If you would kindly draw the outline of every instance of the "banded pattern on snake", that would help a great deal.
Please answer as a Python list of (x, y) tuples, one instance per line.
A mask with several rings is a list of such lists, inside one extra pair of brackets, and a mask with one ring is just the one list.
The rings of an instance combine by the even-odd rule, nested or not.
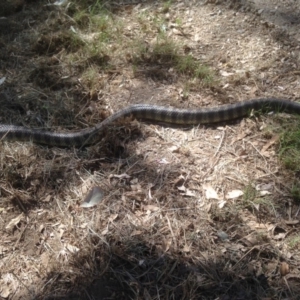
[(23, 141), (31, 141), (34, 143), (60, 147), (83, 147), (95, 143), (99, 140), (99, 136), (108, 125), (121, 118), (131, 116), (137, 119), (142, 119), (151, 121), (182, 125), (187, 125), (206, 124), (227, 121), (247, 116), (253, 110), (259, 110), (263, 112), (275, 111), (276, 112), (285, 112), (295, 114), (300, 114), (300, 103), (276, 98), (263, 98), (261, 99), (255, 99), (217, 107), (198, 109), (178, 109), (146, 104), (138, 104), (130, 106), (118, 111), (93, 127), (76, 132), (55, 132), (31, 129), (19, 126), (0, 124), (0, 139)]

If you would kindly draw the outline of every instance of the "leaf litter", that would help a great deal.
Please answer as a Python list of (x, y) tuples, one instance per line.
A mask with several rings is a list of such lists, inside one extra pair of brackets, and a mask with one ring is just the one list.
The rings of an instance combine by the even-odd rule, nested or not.
[[(1, 239), (1, 297), (15, 299), (26, 299), (26, 293), (31, 290), (35, 298), (68, 297), (75, 293), (80, 299), (100, 297), (93, 287), (93, 281), (100, 278), (106, 297), (161, 299), (173, 298), (234, 299), (280, 299), (295, 299), (299, 293), (299, 249), (289, 246), (296, 241), (298, 225), (297, 205), (293, 203), (287, 212), (286, 204), (291, 174), (281, 168), (275, 155), (278, 136), (268, 137), (263, 131), (270, 118), (253, 114), (250, 118), (224, 126), (165, 130), (158, 125), (117, 124), (115, 129), (101, 143), (82, 152), (74, 150), (44, 148), (30, 144), (10, 143), (1, 144)], [(70, 98), (80, 95), (80, 107), (68, 107), (56, 114), (64, 116), (61, 121), (47, 120), (59, 129), (74, 122), (66, 122), (70, 111), (75, 110), (80, 124), (90, 124), (104, 117), (100, 114), (115, 111), (129, 104), (143, 102), (183, 107), (216, 106), (246, 98), (272, 96), (294, 98), (299, 92), (298, 75), (292, 72), (280, 73), (282, 68), (292, 68), (297, 56), (297, 49), (270, 38), (270, 28), (263, 23), (256, 11), (235, 8), (236, 1), (224, 1), (224, 5), (209, 3), (174, 1), (169, 8), (160, 3), (130, 5), (116, 9), (115, 22), (122, 21), (126, 39), (136, 36), (153, 48), (157, 41), (156, 31), (163, 32), (183, 45), (181, 51), (188, 51), (200, 61), (208, 63), (221, 76), (219, 84), (213, 88), (193, 84), (192, 80), (181, 81), (172, 76), (173, 69), (168, 65), (161, 73), (169, 75), (161, 78), (156, 68), (151, 69), (146, 59), (140, 69), (145, 68), (147, 72), (134, 72), (127, 64), (132, 58), (111, 45), (109, 59), (119, 63), (105, 73), (95, 67), (99, 86), (86, 86), (83, 77), (74, 83), (66, 80), (79, 72), (83, 65), (77, 65), (75, 70), (68, 64), (56, 72), (57, 62), (64, 63), (68, 54), (65, 48), (54, 54), (41, 52), (34, 62), (17, 49), (26, 49), (26, 35), (23, 48), (18, 37), (14, 41), (14, 53), (20, 56), (29, 71), (44, 60), (51, 68), (39, 69), (38, 76), (28, 77), (13, 67), (17, 60), (6, 66), (9, 74), (0, 74), (5, 80), (1, 86), (11, 82), (15, 73), (25, 80), (17, 88), (37, 89), (41, 93), (38, 102), (51, 113), (51, 99), (59, 99), (59, 92)], [(43, 30), (46, 25), (52, 27), (54, 36), (57, 23), (62, 31), (64, 22), (69, 30), (73, 25), (78, 33), (81, 29), (57, 10), (51, 12), (55, 19), (37, 20), (25, 30)], [(37, 81), (45, 72), (52, 81), (43, 88), (43, 81)], [(96, 206), (87, 210), (80, 207), (81, 200)], [(30, 98), (26, 109), (29, 117), (33, 106)], [(31, 10), (24, 9), (25, 17), (31, 19)], [(88, 111), (82, 109), (83, 99), (87, 100)], [(28, 7), (38, 9), (38, 3), (28, 3)], [(77, 35), (87, 40), (93, 34)], [(42, 120), (37, 114), (32, 120)], [(164, 68), (161, 59), (159, 69)], [(56, 82), (65, 83), (55, 87)], [(77, 63), (84, 59), (78, 56)], [(60, 109), (56, 103), (52, 108)]]

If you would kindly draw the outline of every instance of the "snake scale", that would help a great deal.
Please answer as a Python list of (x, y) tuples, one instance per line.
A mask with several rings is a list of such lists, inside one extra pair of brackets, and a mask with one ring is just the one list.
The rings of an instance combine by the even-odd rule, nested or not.
[(108, 125), (121, 118), (131, 116), (137, 119), (141, 119), (158, 122), (181, 125), (187, 125), (206, 124), (227, 121), (247, 116), (253, 110), (264, 112), (274, 111), (277, 112), (283, 112), (295, 114), (300, 114), (300, 103), (276, 98), (264, 98), (260, 99), (255, 99), (217, 107), (198, 109), (178, 109), (146, 104), (140, 104), (132, 105), (118, 111), (93, 127), (74, 132), (57, 132), (45, 131), (37, 129), (30, 129), (25, 127), (12, 125), (0, 124), (0, 139), (23, 141), (31, 141), (34, 143), (60, 147), (81, 147), (96, 143), (100, 139), (99, 135), (103, 132)]

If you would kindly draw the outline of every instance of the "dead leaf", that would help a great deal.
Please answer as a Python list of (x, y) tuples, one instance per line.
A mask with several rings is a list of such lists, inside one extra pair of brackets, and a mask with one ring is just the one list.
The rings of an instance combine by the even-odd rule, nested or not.
[(195, 197), (195, 193), (188, 189), (182, 185), (182, 186), (176, 188), (184, 193), (181, 194), (184, 196), (192, 197)]
[(0, 85), (1, 85), (5, 82), (6, 78), (7, 77), (2, 77), (0, 80)]
[(57, 236), (59, 240), (61, 240), (63, 235), (65, 231), (65, 230), (61, 228), (60, 227), (56, 233), (56, 237)]
[(1, 246), (0, 247), (0, 256), (3, 256), (5, 252), (6, 253), (8, 250), (8, 248)]
[(195, 33), (194, 40), (196, 42), (197, 42), (201, 40), (201, 39), (198, 33), (196, 35)]
[(228, 192), (225, 197), (227, 198), (225, 199), (234, 199), (239, 197), (243, 195), (244, 194), (243, 191), (239, 190), (233, 190), (229, 192)]
[(16, 227), (24, 217), (23, 213), (21, 214), (15, 218), (11, 220), (7, 226), (5, 227), (7, 230), (11, 230), (14, 229), (15, 225)]
[(285, 238), (286, 234), (287, 233), (280, 233), (276, 235), (272, 238), (275, 240), (280, 240)]
[(124, 179), (130, 179), (131, 177), (131, 176), (125, 173), (119, 175), (117, 174), (111, 174), (109, 175), (109, 179), (113, 178)]
[(299, 283), (300, 277), (300, 276), (296, 274), (291, 273), (291, 274), (286, 275), (285, 279), (286, 278), (288, 280), (293, 279), (298, 281)]
[(43, 252), (40, 257), (41, 261), (42, 264), (44, 268), (47, 268), (49, 264), (49, 256), (47, 252)]
[(250, 235), (247, 236), (242, 239), (243, 242), (249, 247), (253, 247), (254, 245), (258, 245), (259, 242), (256, 236), (250, 234)]
[(273, 183), (269, 183), (265, 184), (266, 183), (262, 184), (257, 184), (255, 187), (255, 188), (257, 191), (268, 190), (272, 190), (274, 188), (274, 184)]
[(131, 236), (135, 236), (140, 235), (144, 232), (139, 230), (134, 230), (131, 234)]
[(40, 224), (38, 231), (41, 233), (42, 233), (45, 227), (44, 228), (44, 224)]
[(243, 132), (238, 134), (236, 137), (237, 138), (234, 138), (230, 144), (231, 145), (232, 145), (236, 142), (243, 139), (244, 138), (248, 135), (248, 133), (243, 131)]
[(99, 203), (100, 203), (104, 196), (104, 194), (100, 188), (100, 187), (95, 186), (97, 187), (93, 187), (92, 189), (85, 198), (84, 202), (79, 207), (88, 208), (95, 206)]
[(185, 192), (186, 190), (185, 186), (184, 187), (183, 185), (176, 188), (179, 190)]
[(187, 253), (190, 252), (190, 248), (187, 244), (183, 247), (183, 251)]
[(9, 294), (10, 296), (10, 291), (9, 287), (5, 285), (6, 286), (3, 286), (1, 287), (0, 296), (5, 299), (8, 298)]
[(184, 195), (190, 197), (195, 197), (195, 193), (188, 189), (187, 189)]
[(161, 159), (157, 162), (160, 164), (170, 164), (170, 162), (169, 162), (164, 158)]
[(70, 251), (72, 253), (76, 253), (79, 251), (79, 247), (78, 249), (77, 247), (70, 244), (66, 244), (66, 249)]
[(250, 98), (255, 98), (255, 93), (257, 92), (258, 88), (256, 86), (252, 87), (252, 88), (249, 92)]
[(269, 195), (272, 193), (268, 191), (261, 191), (259, 192), (260, 196), (264, 196)]
[(220, 209), (224, 207), (227, 202), (228, 201), (223, 200), (219, 202), (218, 205), (218, 206)]
[(278, 224), (277, 224), (270, 227), (270, 232), (272, 233), (274, 241), (275, 240), (280, 240), (284, 239), (287, 235), (289, 233), (285, 230), (286, 229), (282, 227)]
[(244, 219), (245, 225), (246, 223), (248, 227), (249, 226), (252, 230), (262, 229), (266, 229), (266, 225), (265, 224), (257, 223), (256, 221), (252, 220), (248, 220)]
[(141, 191), (143, 190), (141, 184), (137, 183), (138, 184), (131, 184), (131, 187), (132, 191), (138, 191), (136, 192)]
[(295, 225), (299, 223), (299, 220), (287, 220), (284, 222), (288, 225)]
[(258, 212), (260, 209), (260, 204), (254, 203), (253, 204), (253, 205)]
[(167, 149), (169, 150), (169, 151), (173, 153), (174, 152), (176, 152), (177, 153), (179, 149), (179, 147), (178, 147), (174, 145), (175, 146), (173, 146)]
[(118, 216), (118, 214), (114, 214), (112, 215), (108, 218), (109, 223), (110, 222), (113, 222)]
[(185, 177), (181, 175), (175, 180), (174, 184), (174, 188), (176, 185), (176, 187), (180, 185), (183, 185), (185, 181)]
[(267, 149), (277, 142), (279, 139), (279, 135), (275, 135), (275, 136), (271, 138), (268, 142), (268, 143), (265, 144), (262, 149), (261, 152), (262, 155), (265, 155)]
[(152, 205), (147, 205), (143, 206), (144, 211), (145, 210), (148, 210), (154, 212), (159, 210), (160, 208), (156, 206)]
[(138, 184), (139, 180), (138, 182), (138, 178), (133, 178), (130, 182), (131, 185), (135, 185)]
[(235, 74), (231, 72), (230, 74), (229, 72), (222, 70), (220, 70), (220, 72), (221, 76), (226, 77), (234, 75)]
[(208, 214), (209, 213), (212, 207), (212, 203), (208, 203), (206, 207), (205, 206), (205, 210)]
[(172, 30), (172, 34), (173, 33), (177, 35), (183, 35), (181, 31), (175, 28), (173, 28)]
[(43, 201), (44, 202), (50, 202), (51, 198), (51, 197), (50, 193), (49, 195), (47, 195)]
[(211, 186), (212, 185), (206, 184), (205, 185), (204, 183), (203, 188), (205, 191), (206, 200), (207, 199), (214, 199), (219, 200), (219, 197), (217, 193)]
[(169, 240), (165, 241), (167, 240), (163, 241), (162, 246), (164, 250), (164, 252), (167, 252), (169, 249), (172, 243), (172, 241), (170, 238)]
[(108, 229), (107, 227), (106, 229), (105, 229), (101, 232), (101, 236), (102, 234), (103, 236), (107, 234), (109, 230)]
[(286, 275), (290, 272), (289, 270), (289, 266), (286, 262), (282, 262), (280, 266), (280, 272), (281, 276), (285, 276)]

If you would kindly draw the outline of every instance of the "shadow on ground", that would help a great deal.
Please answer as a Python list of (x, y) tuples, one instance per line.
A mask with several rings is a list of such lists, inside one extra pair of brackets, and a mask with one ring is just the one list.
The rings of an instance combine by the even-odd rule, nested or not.
[[(33, 299), (88, 299), (175, 299), (220, 299), (224, 300), (237, 299), (260, 299), (274, 296), (278, 293), (269, 287), (267, 278), (263, 274), (255, 275), (252, 268), (247, 266), (247, 262), (238, 262), (234, 264), (229, 258), (213, 256), (209, 257), (189, 257), (183, 253), (159, 253), (155, 247), (142, 240), (134, 239), (117, 241), (107, 247), (103, 245), (95, 248), (95, 254), (93, 272), (83, 266), (91, 259), (86, 257), (73, 258), (73, 265), (80, 265), (81, 273), (74, 278), (71, 274), (71, 270), (63, 273), (51, 272), (43, 281), (43, 291), (40, 295), (36, 295)], [(288, 296), (288, 292), (281, 282), (280, 293), (283, 298)], [(259, 255), (259, 250), (254, 249), (252, 254), (253, 258)]]

